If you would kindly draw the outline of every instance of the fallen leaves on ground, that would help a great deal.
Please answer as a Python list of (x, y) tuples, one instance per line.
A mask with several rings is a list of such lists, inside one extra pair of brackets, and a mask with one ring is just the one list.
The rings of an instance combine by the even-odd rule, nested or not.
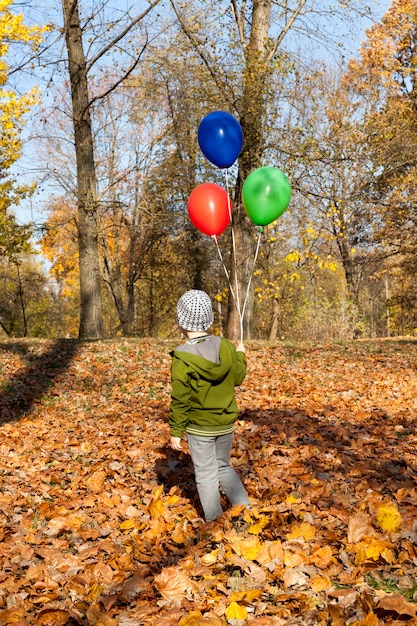
[(122, 339), (102, 342), (3, 340), (0, 344), (0, 625), (4, 625), (187, 626), (346, 625), (417, 624), (417, 435), (417, 343), (410, 340), (354, 342), (346, 344), (321, 345), (248, 342), (249, 373), (237, 393), (240, 410), (232, 459), (248, 490), (253, 507), (250, 511), (227, 507), (221, 519), (206, 525), (202, 520), (189, 455), (168, 449), (169, 353), (175, 342)]

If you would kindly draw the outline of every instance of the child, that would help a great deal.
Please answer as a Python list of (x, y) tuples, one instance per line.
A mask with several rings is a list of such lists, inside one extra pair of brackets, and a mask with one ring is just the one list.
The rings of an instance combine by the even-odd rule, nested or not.
[(177, 323), (188, 341), (178, 347), (171, 353), (172, 359), (171, 373), (172, 385), (169, 422), (170, 428), (170, 445), (174, 450), (182, 451), (181, 438), (186, 434), (195, 474), (196, 484), (206, 523), (219, 517), (223, 511), (220, 500), (219, 484), (233, 506), (239, 504), (250, 508), (248, 496), (238, 475), (230, 464), (230, 456), (234, 433), (234, 423), (239, 415), (235, 398), (234, 387), (241, 384), (246, 374), (245, 350), (242, 341), (236, 350), (233, 344), (225, 339), (207, 333), (213, 322), (212, 302), (204, 291), (191, 290), (182, 295), (177, 304)]

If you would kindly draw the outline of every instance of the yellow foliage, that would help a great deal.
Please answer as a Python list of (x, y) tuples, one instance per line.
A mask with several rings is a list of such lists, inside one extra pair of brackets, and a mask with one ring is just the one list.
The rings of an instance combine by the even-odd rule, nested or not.
[(164, 513), (165, 507), (161, 498), (164, 488), (163, 484), (154, 490), (153, 494), (153, 498), (149, 506), (149, 512), (152, 518), (156, 518), (160, 516)]
[(232, 602), (238, 602), (247, 601), (251, 603), (258, 598), (262, 593), (262, 589), (251, 589), (232, 593), (229, 599)]
[(240, 556), (248, 560), (255, 560), (262, 550), (263, 546), (262, 542), (255, 536), (252, 538), (240, 538), (238, 537), (229, 539), (230, 545), (235, 552)]
[(217, 549), (213, 550), (213, 551), (202, 556), (200, 560), (203, 565), (208, 566), (212, 565), (217, 562), (218, 558), (219, 551), (220, 550)]
[(268, 525), (270, 520), (268, 516), (262, 515), (257, 520), (257, 521), (251, 524), (248, 530), (249, 533), (256, 535), (260, 534), (261, 531)]
[(368, 561), (377, 561), (382, 559), (388, 563), (394, 563), (396, 559), (390, 543), (384, 540), (381, 540), (377, 538), (367, 538), (355, 546), (356, 555), (355, 559), (355, 563), (358, 564)]
[(315, 535), (315, 529), (312, 525), (307, 522), (302, 522), (299, 526), (293, 525), (291, 533), (287, 534), (286, 536), (288, 540), (292, 539), (296, 539), (302, 537), (307, 541), (313, 539)]
[(390, 533), (395, 532), (399, 530), (402, 524), (402, 518), (400, 513), (398, 509), (394, 503), (387, 503), (383, 504), (378, 508), (376, 516), (376, 522), (379, 528), (385, 532)]
[(328, 590), (332, 587), (331, 579), (327, 576), (313, 575), (310, 580), (310, 587), (315, 593)]
[(222, 626), (225, 622), (220, 618), (214, 614), (203, 616), (200, 611), (192, 611), (189, 615), (182, 618), (178, 621), (179, 626)]
[(292, 263), (295, 263), (299, 261), (300, 260), (300, 256), (298, 252), (296, 251), (294, 251), (290, 253), (285, 257), (285, 261)]
[(237, 620), (246, 620), (247, 616), (247, 609), (243, 606), (241, 606), (235, 602), (233, 602), (226, 608), (225, 615), (228, 620), (236, 619)]
[(296, 496), (292, 494), (290, 494), (290, 495), (286, 497), (286, 503), (291, 504), (299, 504), (301, 500), (300, 496)]
[(0, 0), (0, 151), (3, 170), (8, 168), (19, 158), (21, 149), (20, 131), (23, 125), (23, 117), (39, 99), (38, 89), (34, 89), (18, 98), (15, 92), (3, 88), (7, 81), (9, 67), (2, 57), (6, 55), (13, 42), (24, 42), (32, 44), (34, 50), (42, 39), (42, 34), (47, 29), (36, 26), (30, 28), (23, 23), (23, 14), (13, 14), (10, 9), (13, 0)]

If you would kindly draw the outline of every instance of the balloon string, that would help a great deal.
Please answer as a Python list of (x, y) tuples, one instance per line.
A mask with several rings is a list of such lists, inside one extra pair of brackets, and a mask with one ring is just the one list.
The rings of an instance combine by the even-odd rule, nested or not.
[(226, 168), (225, 172), (226, 184), (226, 188), (228, 201), (229, 219), (230, 217), (231, 227), (232, 246), (233, 254), (233, 260), (235, 272), (235, 295), (234, 297), (232, 289), (230, 286), (232, 295), (234, 298), (239, 319), (240, 327), (240, 340), (243, 341), (243, 314), (241, 310), (237, 268), (237, 264), (236, 245), (234, 227), (233, 217), (231, 207), (229, 190), (228, 171)]
[(229, 287), (231, 293), (233, 298), (235, 299), (235, 295), (231, 283), (229, 273), (224, 262), (220, 247), (219, 246), (217, 236), (216, 237), (215, 235), (211, 237), (214, 239), (221, 262), (226, 275)]
[(258, 237), (256, 249), (253, 262), (252, 269), (249, 279), (245, 298), (244, 303), (242, 309), (242, 318), (243, 318), (247, 304), (250, 288), (258, 255), (261, 241), (262, 229), (262, 227), (258, 227)]

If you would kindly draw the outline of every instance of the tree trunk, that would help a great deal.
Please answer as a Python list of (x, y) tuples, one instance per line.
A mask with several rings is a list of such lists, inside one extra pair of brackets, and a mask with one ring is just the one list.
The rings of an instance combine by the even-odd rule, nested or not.
[[(250, 40), (245, 52), (245, 63), (243, 94), (240, 110), (240, 122), (244, 137), (244, 146), (239, 159), (239, 168), (233, 206), (233, 224), (235, 235), (236, 265), (232, 256), (230, 276), (235, 295), (229, 298), (227, 333), (230, 339), (239, 339), (241, 334), (247, 339), (252, 336), (254, 294), (252, 285), (248, 288), (253, 269), (253, 263), (256, 246), (255, 227), (246, 216), (241, 199), (242, 186), (248, 175), (262, 165), (263, 141), (262, 127), (265, 116), (264, 93), (268, 76), (271, 71), (269, 56), (270, 52), (267, 47), (271, 13), (272, 0), (254, 0), (253, 5)], [(247, 301), (241, 327), (239, 313), (236, 304), (236, 291), (240, 297), (240, 307), (242, 310), (247, 293)]]
[(80, 284), (80, 310), (79, 339), (100, 339), (103, 335), (103, 326), (100, 281), (100, 262), (98, 244), (97, 209), (97, 188), (93, 141), (89, 103), (86, 61), (83, 46), (78, 4), (78, 0), (62, 0), (71, 89), (77, 173), (78, 207), (78, 229)]
[(268, 340), (276, 340), (277, 338), (279, 327), (279, 314), (280, 310), (279, 306), (279, 302), (275, 297), (272, 301), (272, 308), (273, 312), (269, 335)]

